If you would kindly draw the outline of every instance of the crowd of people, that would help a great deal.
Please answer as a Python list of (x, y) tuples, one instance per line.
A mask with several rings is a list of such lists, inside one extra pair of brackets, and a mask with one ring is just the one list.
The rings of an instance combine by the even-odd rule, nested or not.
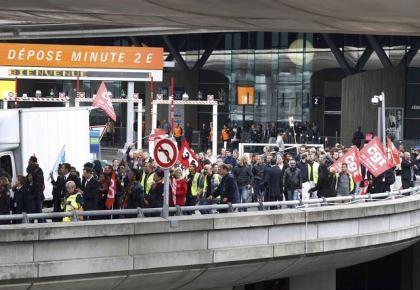
[[(376, 177), (372, 176), (362, 167), (363, 182), (356, 183), (348, 170), (348, 164), (343, 163), (338, 171), (331, 165), (349, 150), (338, 144), (333, 148), (300, 147), (294, 151), (271, 150), (275, 147), (264, 147), (262, 154), (254, 153), (238, 157), (238, 151), (222, 148), (219, 155), (214, 156), (210, 149), (197, 154), (197, 162), (191, 162), (188, 168), (184, 168), (179, 161), (170, 169), (170, 206), (199, 205), (291, 200), (322, 197), (346, 196), (356, 194), (363, 188), (372, 193), (389, 192), (397, 174), (401, 176), (402, 188), (408, 188), (413, 186), (420, 167), (420, 155), (418, 151), (406, 152), (402, 145), (399, 149), (402, 159), (400, 166), (391, 169)], [(147, 152), (135, 150), (130, 146), (122, 160), (113, 160), (112, 163), (103, 167), (98, 160), (84, 164), (81, 175), (71, 164), (65, 163), (59, 165), (57, 178), (51, 175), (49, 180), (53, 187), (53, 212), (80, 210), (86, 211), (112, 209), (158, 208), (163, 207), (164, 182), (164, 173)], [(12, 186), (10, 177), (0, 173), (0, 214), (41, 213), (44, 197), (45, 179), (36, 157), (32, 156), (29, 160), (25, 175), (19, 175)], [(53, 219), (53, 221), (71, 221), (71, 216), (63, 219)], [(202, 215), (214, 211), (201, 211)], [(94, 219), (99, 217), (86, 217), (86, 219)]]
[[(281, 145), (285, 143), (314, 143), (318, 144), (325, 140), (320, 139), (318, 127), (315, 122), (309, 122), (303, 123), (299, 122), (295, 122), (293, 127), (290, 127), (289, 123), (285, 124), (278, 124), (274, 122), (262, 124), (260, 123), (254, 123), (246, 130), (247, 136), (244, 138), (244, 130), (239, 126), (237, 122), (233, 122), (232, 124), (228, 123), (224, 124), (218, 139), (221, 143), (222, 147), (231, 151), (238, 150), (239, 143), (244, 141), (257, 144), (268, 143)], [(158, 122), (158, 128), (162, 128), (167, 134), (172, 134), (180, 147), (183, 139), (187, 140), (189, 144), (193, 145), (193, 137), (194, 129), (188, 121), (183, 128), (179, 123), (174, 124), (173, 130), (168, 121), (164, 119), (163, 123)], [(199, 151), (205, 152), (209, 148), (212, 141), (212, 121), (209, 124), (203, 123), (199, 131), (199, 136), (198, 143), (196, 147)], [(253, 152), (261, 153), (262, 147), (254, 147), (250, 149)]]

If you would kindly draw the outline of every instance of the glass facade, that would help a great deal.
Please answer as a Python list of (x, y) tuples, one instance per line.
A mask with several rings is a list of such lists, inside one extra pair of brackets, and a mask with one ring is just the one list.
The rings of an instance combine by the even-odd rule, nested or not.
[[(241, 121), (262, 123), (275, 121), (280, 122), (286, 122), (289, 116), (293, 116), (295, 120), (304, 121), (309, 119), (310, 85), (310, 80), (313, 72), (322, 69), (339, 67), (329, 49), (325, 48), (315, 49), (313, 45), (314, 41), (314, 35), (309, 33), (268, 33), (259, 32), (255, 33), (226, 33), (224, 42), (225, 50), (215, 50), (202, 69), (216, 71), (225, 76), (228, 82), (228, 90), (225, 101), (229, 111), (229, 120), (243, 122)], [(244, 107), (236, 104), (237, 85), (255, 86), (255, 103)]]
[[(235, 121), (247, 129), (252, 122), (263, 123), (276, 121), (280, 124), (285, 124), (291, 115), (295, 120), (304, 122), (309, 120), (313, 89), (310, 84), (315, 74), (323, 74), (323, 71), (342, 71), (339, 63), (321, 34), (311, 33), (261, 32), (222, 33), (221, 39), (215, 34), (170, 35), (170, 40), (183, 58), (189, 69), (193, 69), (202, 56), (209, 51), (210, 46), (214, 48), (204, 65), (197, 71), (198, 81), (196, 85), (197, 95), (205, 96), (212, 93), (219, 102), (220, 124), (229, 121)], [(367, 37), (362, 35), (331, 34), (333, 41), (355, 73), (360, 71), (380, 69), (384, 67), (376, 53), (370, 47)], [(393, 66), (399, 66), (405, 55), (417, 42), (419, 37), (389, 36), (375, 36)], [(19, 88), (20, 93), (40, 90), (47, 96), (53, 88), (54, 92), (64, 91), (68, 93), (75, 90), (75, 82), (58, 81), (54, 82), (25, 80)], [(416, 115), (417, 105), (417, 98), (420, 94), (420, 79), (416, 70), (411, 70), (408, 77), (406, 98), (414, 105), (406, 109), (415, 108), (405, 116), (414, 122), (419, 122)], [(108, 38), (110, 39), (68, 40), (54, 40), (54, 43), (73, 44), (93, 44), (123, 46), (131, 45), (128, 38)], [(139, 36), (136, 41), (142, 45), (164, 47), (166, 60), (175, 60), (161, 36)], [(236, 101), (237, 86), (250, 86), (254, 88), (254, 104), (238, 105)], [(107, 86), (116, 98), (128, 90), (125, 82), (108, 82)], [(94, 94), (100, 82), (81, 82), (81, 89), (88, 97)], [(210, 121), (211, 113), (209, 108), (197, 108), (197, 124)], [(411, 69), (420, 68), (420, 53), (416, 53), (409, 64), (402, 63)], [(145, 98), (145, 83), (136, 83), (135, 91), (140, 93), (140, 98)], [(341, 96), (337, 93), (333, 98), (325, 101), (324, 110), (331, 101), (336, 101), (339, 105)], [(183, 74), (177, 62), (176, 67), (165, 70)], [(126, 110), (122, 107), (117, 109), (122, 116)], [(366, 62), (360, 63), (361, 56), (366, 57)], [(169, 83), (164, 83), (163, 87), (168, 87)], [(194, 91), (190, 97), (196, 98)], [(220, 39), (216, 44), (214, 39)]]

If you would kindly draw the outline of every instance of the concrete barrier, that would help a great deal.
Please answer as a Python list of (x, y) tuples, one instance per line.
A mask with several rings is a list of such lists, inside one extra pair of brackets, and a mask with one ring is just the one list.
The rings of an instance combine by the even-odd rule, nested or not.
[(94, 289), (136, 289), (138, 281), (144, 289), (201, 289), (231, 286), (271, 279), (305, 274), (320, 270), (326, 271), (366, 261), (387, 255), (411, 245), (419, 239), (420, 227), (420, 196), (411, 196), (405, 198), (340, 206), (280, 210), (276, 211), (184, 216), (178, 217), (91, 221), (72, 223), (37, 224), (0, 226), (0, 289), (68, 289), (78, 289), (79, 285)]

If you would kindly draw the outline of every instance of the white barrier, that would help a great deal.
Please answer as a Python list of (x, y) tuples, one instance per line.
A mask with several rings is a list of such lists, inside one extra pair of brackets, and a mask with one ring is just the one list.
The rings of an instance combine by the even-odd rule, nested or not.
[[(239, 153), (238, 151), (239, 156), (241, 156), (245, 153), (244, 151), (244, 147), (246, 146), (259, 147), (263, 147), (267, 146), (272, 147), (280, 147), (275, 143), (239, 143)], [(322, 144), (284, 144), (284, 149), (278, 151), (285, 151), (290, 150), (295, 148), (306, 147), (311, 147), (324, 148), (324, 145)]]

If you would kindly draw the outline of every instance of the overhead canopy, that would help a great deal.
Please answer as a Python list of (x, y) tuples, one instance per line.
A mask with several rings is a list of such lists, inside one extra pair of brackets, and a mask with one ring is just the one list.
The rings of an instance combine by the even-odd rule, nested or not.
[(134, 0), (104, 1), (64, 0), (51, 2), (47, 0), (4, 1), (0, 10), (0, 39), (60, 38), (110, 36), (175, 34), (227, 31), (262, 31), (317, 32), (375, 34), (406, 35), (420, 35), (420, 0), (403, 0), (399, 1), (383, 0), (337, 0), (333, 1), (319, 0), (201, 0)]

